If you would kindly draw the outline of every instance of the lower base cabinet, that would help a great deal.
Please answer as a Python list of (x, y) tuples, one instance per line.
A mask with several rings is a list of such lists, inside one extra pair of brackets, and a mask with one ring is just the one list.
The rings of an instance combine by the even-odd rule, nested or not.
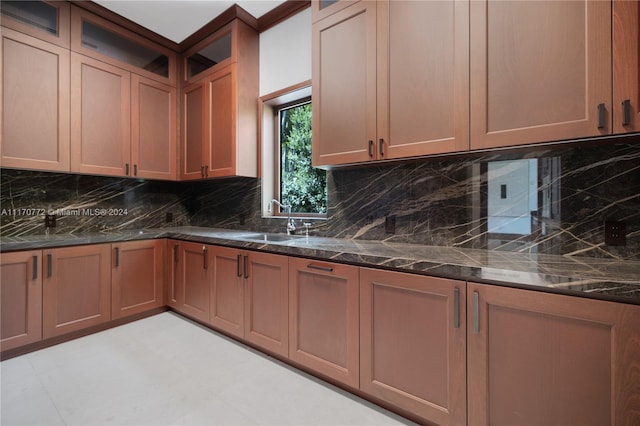
[(120, 318), (150, 310), (164, 305), (163, 291), (164, 271), (164, 252), (165, 242), (161, 240), (146, 240), (112, 244), (112, 281), (111, 285), (112, 303), (112, 319)]
[(469, 283), (467, 288), (468, 342), (467, 352), (468, 366), (468, 425), (589, 425), (640, 425), (640, 306), (615, 303), (494, 286)]
[(24, 252), (4, 253), (0, 254), (0, 350), (4, 351), (41, 340), (42, 336), (42, 252), (38, 250)]
[(323, 375), (355, 388), (359, 387), (359, 267), (315, 261), (306, 259), (289, 258), (289, 358), (293, 361), (310, 368)]
[(111, 244), (102, 244), (43, 250), (44, 265), (43, 290), (43, 339), (53, 337), (103, 323), (111, 319)]
[(436, 278), (404, 273), (362, 268), (360, 272), (360, 389), (370, 395), (394, 405), (430, 422), (440, 425), (461, 425), (466, 423), (466, 325), (465, 304), (466, 282)]
[(170, 291), (168, 304), (178, 311), (202, 322), (209, 322), (210, 296), (210, 272), (208, 256), (208, 246), (203, 244), (190, 242), (176, 242), (173, 248), (174, 264), (174, 275)]

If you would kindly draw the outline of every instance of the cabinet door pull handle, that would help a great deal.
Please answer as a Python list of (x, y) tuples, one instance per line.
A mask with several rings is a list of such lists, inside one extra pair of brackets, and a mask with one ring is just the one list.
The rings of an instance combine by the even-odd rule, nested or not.
[(382, 158), (384, 155), (384, 140), (385, 139), (381, 138), (379, 140), (379, 153)]
[(474, 333), (478, 334), (480, 330), (479, 319), (479, 295), (477, 291), (474, 291), (473, 296), (473, 301), (474, 329)]
[(241, 277), (242, 275), (241, 267), (242, 255), (238, 254), (237, 257), (237, 277)]
[(207, 263), (207, 250), (206, 246), (203, 246), (202, 250), (203, 254), (203, 269), (206, 270), (207, 270), (208, 266)]
[(244, 279), (249, 278), (248, 261), (248, 256), (245, 255), (244, 258), (243, 263), (244, 275)]
[(205, 178), (204, 177), (204, 166), (201, 166), (201, 177)]
[(605, 126), (606, 111), (605, 104), (601, 102), (598, 106), (598, 129), (603, 129)]
[(115, 267), (118, 268), (119, 266), (119, 248), (117, 247), (113, 250), (115, 250)]
[(460, 319), (459, 306), (460, 292), (459, 288), (454, 288), (453, 301), (454, 304), (453, 309), (453, 317), (454, 315), (453, 322), (454, 328), (456, 329), (460, 327)]
[(129, 175), (130, 170), (130, 166), (129, 163), (126, 163), (125, 166), (125, 173), (128, 177)]
[(32, 279), (35, 280), (38, 278), (38, 256), (33, 256), (32, 259), (33, 260), (32, 265)]
[(330, 267), (321, 265), (317, 265), (312, 263), (307, 265), (307, 268), (317, 270), (328, 272), (332, 272), (334, 268)]
[(374, 143), (373, 140), (369, 140), (368, 143), (368, 151), (369, 157), (373, 158), (373, 147)]
[(137, 171), (138, 167), (137, 164), (134, 164), (133, 168), (134, 170), (134, 176), (137, 176)]
[(629, 99), (627, 99), (622, 102), (623, 110), (623, 120), (622, 124), (623, 126), (627, 126), (631, 124), (631, 103)]
[(52, 258), (52, 254), (47, 254), (47, 278), (51, 278), (52, 276), (52, 266), (53, 262)]
[(174, 262), (177, 264), (179, 261), (179, 252), (178, 247), (179, 249), (179, 244), (175, 244), (173, 248), (174, 256)]
[(208, 172), (209, 166), (207, 165), (205, 165), (204, 173), (205, 177), (208, 177)]

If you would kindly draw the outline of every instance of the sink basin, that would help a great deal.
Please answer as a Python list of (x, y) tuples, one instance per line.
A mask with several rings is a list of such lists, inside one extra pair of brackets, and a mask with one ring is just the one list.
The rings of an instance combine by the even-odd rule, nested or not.
[(305, 237), (298, 235), (290, 235), (274, 233), (250, 233), (238, 235), (238, 238), (244, 240), (256, 241), (273, 242), (284, 242)]

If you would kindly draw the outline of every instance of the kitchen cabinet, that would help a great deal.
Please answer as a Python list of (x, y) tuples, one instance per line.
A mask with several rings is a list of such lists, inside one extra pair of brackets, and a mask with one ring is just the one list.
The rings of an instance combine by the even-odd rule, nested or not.
[(289, 258), (289, 360), (309, 368), (322, 375), (341, 382), (354, 388), (359, 387), (359, 267), (298, 258)]
[(332, 14), (340, 10), (357, 2), (359, 0), (320, 0), (311, 2), (312, 18), (312, 22), (316, 22), (321, 19), (323, 19)]
[(613, 0), (613, 7), (613, 133), (622, 133), (640, 131), (640, 7), (638, 1)]
[(182, 91), (181, 130), (181, 180), (236, 176), (257, 177), (257, 111), (256, 104), (258, 96), (258, 36), (256, 31), (237, 19), (185, 51), (183, 55), (183, 70), (186, 80)]
[(470, 49), (471, 149), (477, 149), (598, 136), (611, 133), (611, 2), (582, 0), (575, 1), (509, 2), (488, 0), (471, 2), (470, 25)]
[(279, 355), (288, 356), (288, 258), (284, 256), (220, 247), (213, 247), (211, 259), (213, 271), (213, 279), (211, 289), (211, 304), (210, 321), (211, 325)]
[(70, 4), (65, 1), (4, 1), (0, 3), (0, 10), (2, 17), (2, 26), (59, 46), (68, 50), (70, 46)]
[[(344, 8), (313, 24), (313, 133), (313, 160), (315, 166), (354, 163), (375, 160), (403, 158), (468, 149), (469, 92), (468, 36), (469, 4), (464, 2), (430, 2), (362, 1)], [(344, 6), (343, 1), (332, 6)], [(316, 9), (322, 2), (314, 2)]]
[(442, 425), (457, 425), (466, 423), (466, 282), (365, 268), (360, 269), (360, 390), (414, 414), (429, 422)]
[(72, 7), (72, 34), (71, 107), (72, 133), (71, 137), (72, 171), (92, 174), (174, 180), (177, 176), (177, 90), (175, 86), (175, 54), (86, 11)]
[(487, 285), (469, 283), (467, 290), (468, 423), (475, 425), (502, 424), (540, 424), (621, 425), (635, 424), (640, 418), (637, 372), (640, 365), (640, 306), (615, 303)]
[(112, 244), (111, 300), (112, 300), (111, 318), (115, 319), (147, 311), (164, 305), (163, 291), (164, 273), (164, 240), (149, 240), (147, 241), (135, 241)]
[(210, 284), (211, 270), (208, 255), (211, 246), (192, 242), (180, 242), (174, 247), (175, 279), (169, 298), (169, 305), (179, 312), (205, 323), (209, 323), (210, 295)]
[(3, 351), (15, 348), (30, 343), (36, 342), (42, 339), (42, 252), (38, 250), (21, 252), (5, 253), (0, 254), (0, 350)]
[[(0, 55), (2, 62), (2, 99), (0, 115), (2, 122), (2, 137), (0, 144), (2, 167), (55, 171), (70, 171), (70, 125), (69, 120), (70, 58), (68, 49), (3, 27), (1, 38)], [(6, 23), (3, 14), (3, 25)]]
[(43, 251), (44, 266), (43, 287), (43, 338), (46, 339), (106, 322), (111, 319), (111, 244), (106, 244), (53, 249)]

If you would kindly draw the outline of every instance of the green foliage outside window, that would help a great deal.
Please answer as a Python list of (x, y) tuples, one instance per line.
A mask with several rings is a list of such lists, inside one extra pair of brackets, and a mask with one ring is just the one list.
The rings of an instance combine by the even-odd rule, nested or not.
[(281, 200), (283, 204), (290, 204), (294, 213), (327, 213), (326, 171), (311, 167), (312, 114), (310, 102), (280, 110), (280, 187)]

